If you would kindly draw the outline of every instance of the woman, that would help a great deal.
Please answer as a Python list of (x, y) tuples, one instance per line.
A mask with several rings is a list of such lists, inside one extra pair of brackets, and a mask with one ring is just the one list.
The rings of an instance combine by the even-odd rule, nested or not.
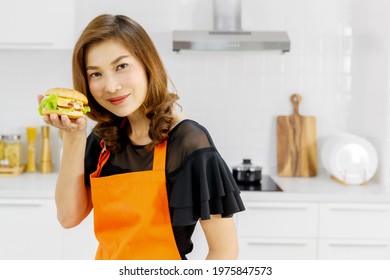
[(226, 164), (218, 153), (206, 129), (194, 121), (184, 118), (176, 107), (177, 95), (168, 92), (168, 79), (167, 74), (152, 41), (142, 27), (134, 21), (124, 16), (101, 15), (91, 21), (81, 35), (75, 47), (73, 57), (73, 81), (75, 89), (87, 95), (91, 109), (89, 117), (97, 122), (91, 134), (86, 138), (86, 118), (72, 120), (65, 116), (50, 115), (44, 117), (44, 122), (63, 130), (63, 155), (55, 195), (59, 222), (66, 228), (77, 226), (94, 208), (95, 234), (99, 243), (95, 259), (186, 259), (186, 255), (192, 251), (191, 235), (199, 220), (210, 248), (206, 259), (235, 259), (238, 255), (237, 237), (232, 214), (244, 210), (237, 186)]

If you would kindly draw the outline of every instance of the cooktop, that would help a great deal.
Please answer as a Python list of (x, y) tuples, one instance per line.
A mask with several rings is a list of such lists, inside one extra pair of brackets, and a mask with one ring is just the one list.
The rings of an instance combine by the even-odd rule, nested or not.
[(272, 191), (276, 191), (280, 192), (283, 191), (272, 178), (268, 175), (262, 175), (261, 181), (257, 182), (245, 183), (237, 182), (239, 188), (243, 191), (265, 191), (269, 192)]

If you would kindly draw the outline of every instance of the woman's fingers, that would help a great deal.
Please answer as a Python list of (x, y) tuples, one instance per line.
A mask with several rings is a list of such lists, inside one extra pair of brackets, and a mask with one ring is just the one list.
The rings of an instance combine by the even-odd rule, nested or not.
[(37, 98), (38, 102), (40, 103), (44, 97), (44, 95), (38, 95)]
[(47, 115), (43, 116), (43, 121), (47, 124), (63, 130), (69, 132), (85, 129), (86, 123), (85, 117), (76, 119), (71, 119), (66, 115), (62, 115), (60, 116), (56, 114), (49, 114), (51, 115)]

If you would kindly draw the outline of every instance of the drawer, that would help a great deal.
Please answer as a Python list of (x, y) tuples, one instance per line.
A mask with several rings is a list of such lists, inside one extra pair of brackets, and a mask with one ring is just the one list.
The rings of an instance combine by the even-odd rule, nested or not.
[(318, 255), (320, 259), (347, 260), (390, 260), (390, 240), (378, 240), (356, 239), (323, 239), (319, 241)]
[(386, 204), (364, 204), (327, 203), (320, 205), (320, 219), (319, 234), (320, 238), (355, 238), (390, 239), (390, 205)]
[(318, 205), (314, 203), (290, 203), (268, 202), (247, 202), (245, 205), (247, 210), (237, 215), (237, 219), (238, 233), (239, 237), (262, 237), (277, 238), (281, 237), (294, 238), (316, 238), (318, 231)]
[(295, 259), (300, 260), (317, 259), (317, 243), (316, 239), (286, 239), (264, 238), (239, 238), (239, 244), (240, 248), (239, 253), (239, 259), (243, 260), (247, 260), (251, 259), (256, 260), (280, 260)]
[(0, 219), (1, 223), (0, 238), (0, 260), (31, 260), (62, 259), (62, 234), (63, 230), (57, 220), (56, 213), (56, 208), (54, 200), (36, 199), (0, 199)]

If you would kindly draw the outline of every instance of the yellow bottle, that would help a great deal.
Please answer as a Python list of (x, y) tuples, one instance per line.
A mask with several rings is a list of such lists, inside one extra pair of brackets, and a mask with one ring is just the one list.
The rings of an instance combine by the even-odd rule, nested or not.
[(37, 128), (35, 127), (28, 127), (26, 128), (27, 138), (27, 166), (26, 168), (27, 172), (36, 172), (36, 142)]
[(41, 161), (40, 168), (42, 173), (48, 173), (52, 172), (51, 148), (50, 145), (50, 127), (48, 126), (42, 126), (42, 142), (41, 157)]

